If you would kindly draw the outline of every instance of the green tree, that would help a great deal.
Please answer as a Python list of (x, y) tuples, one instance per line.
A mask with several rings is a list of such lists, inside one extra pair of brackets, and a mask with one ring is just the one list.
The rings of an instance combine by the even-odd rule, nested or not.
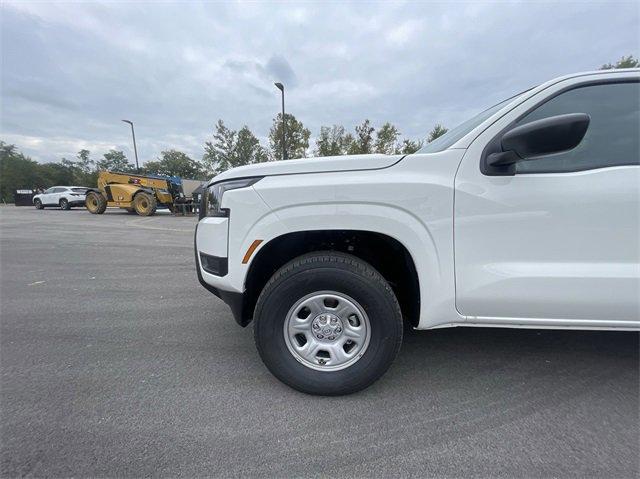
[(12, 201), (14, 189), (25, 189), (46, 188), (57, 185), (77, 185), (92, 186), (96, 184), (97, 172), (92, 169), (88, 150), (80, 150), (76, 161), (63, 158), (58, 162), (40, 164), (20, 153), (14, 145), (8, 145), (0, 140), (0, 198), (4, 201)]
[(396, 127), (387, 121), (376, 133), (375, 152), (390, 155), (397, 153), (399, 150), (399, 139), (400, 133)]
[(69, 168), (73, 173), (73, 179), (71, 184), (85, 186), (96, 186), (98, 173), (95, 167), (95, 162), (90, 157), (90, 150), (82, 149), (76, 154), (76, 158), (74, 161), (70, 161), (65, 158), (61, 159), (61, 163)]
[(198, 179), (204, 176), (201, 165), (183, 152), (174, 149), (162, 151), (157, 161), (153, 161), (147, 162), (144, 166), (144, 171), (149, 174), (153, 174), (169, 176), (176, 176), (188, 179)]
[(202, 159), (202, 163), (209, 174), (214, 175), (227, 170), (234, 166), (234, 153), (236, 132), (227, 128), (222, 119), (219, 119), (215, 127), (215, 131), (213, 137), (213, 141), (205, 141), (205, 152)]
[(261, 146), (257, 137), (253, 134), (246, 124), (237, 132), (235, 145), (233, 149), (235, 166), (265, 162), (269, 160), (267, 151)]
[(98, 170), (103, 170), (119, 172), (134, 172), (134, 167), (128, 160), (123, 152), (118, 150), (111, 150), (104, 154), (103, 159), (98, 161), (96, 164)]
[[(304, 127), (303, 123), (299, 121), (292, 114), (285, 114), (286, 132), (286, 144), (287, 158), (289, 159), (306, 157), (309, 144), (310, 130)], [(282, 131), (282, 114), (278, 114), (273, 120), (269, 135), (269, 141), (272, 159), (279, 160), (283, 158)]]
[(75, 184), (76, 172), (76, 168), (67, 159), (62, 159), (60, 163), (47, 163), (38, 165), (39, 174), (43, 180), (45, 186), (66, 185), (71, 185)]
[(599, 70), (619, 69), (632, 68), (636, 68), (640, 67), (640, 61), (634, 58), (632, 54), (626, 57), (624, 56), (614, 64), (609, 63), (601, 66)]
[(404, 139), (400, 148), (400, 154), (410, 154), (414, 153), (420, 149), (423, 145), (423, 141), (415, 141), (408, 139)]
[(60, 160), (60, 164), (66, 168), (67, 168), (73, 171), (75, 170), (79, 170), (78, 165), (74, 162), (75, 161), (69, 160), (65, 157), (64, 157)]
[(75, 184), (86, 186), (96, 186), (98, 173), (95, 167), (95, 162), (90, 157), (90, 151), (82, 148), (77, 154), (75, 163), (77, 170)]
[[(59, 163), (71, 173), (71, 179), (66, 184), (92, 186), (96, 184), (97, 180), (97, 173), (94, 168), (94, 163), (91, 159), (89, 150), (83, 149), (77, 153), (75, 160), (69, 160), (63, 157)], [(55, 174), (59, 176), (62, 172), (58, 172)]]
[(436, 124), (435, 126), (428, 135), (427, 140), (428, 144), (444, 134), (449, 130), (440, 124)]
[(354, 139), (351, 143), (348, 150), (349, 154), (367, 154), (373, 152), (374, 142), (373, 134), (376, 129), (370, 125), (370, 121), (367, 119), (360, 125), (355, 127), (356, 134)]
[(13, 194), (15, 189), (29, 189), (48, 186), (40, 170), (40, 165), (35, 161), (19, 152), (14, 145), (9, 145), (0, 140), (0, 199), (4, 202), (13, 202)]
[(343, 143), (342, 154), (344, 155), (351, 154), (351, 152), (355, 150), (356, 146), (354, 144), (356, 140), (352, 133), (347, 133), (344, 138)]
[(260, 144), (258, 139), (245, 124), (238, 132), (227, 128), (222, 119), (218, 120), (213, 137), (214, 141), (209, 141), (205, 142), (205, 152), (203, 156), (202, 162), (206, 171), (211, 175), (215, 175), (232, 168), (243, 165), (268, 161), (268, 155), (266, 151)]
[(346, 146), (345, 128), (340, 125), (335, 125), (331, 126), (321, 126), (320, 133), (316, 141), (316, 145), (315, 156), (336, 156), (344, 154), (346, 150)]
[(95, 162), (90, 158), (90, 151), (85, 149), (81, 149), (77, 154), (75, 163), (80, 170), (85, 174), (89, 174), (94, 171)]

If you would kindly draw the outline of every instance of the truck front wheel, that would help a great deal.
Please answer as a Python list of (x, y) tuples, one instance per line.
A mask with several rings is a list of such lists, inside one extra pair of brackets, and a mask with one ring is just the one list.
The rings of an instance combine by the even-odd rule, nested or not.
[(351, 255), (329, 251), (308, 254), (295, 259), (278, 270), (268, 282), (257, 301), (254, 317), (254, 338), (260, 355), (267, 368), (284, 383), (302, 392), (320, 395), (336, 395), (349, 394), (366, 388), (384, 374), (398, 353), (402, 339), (402, 317), (398, 301), (386, 280), (369, 264)]

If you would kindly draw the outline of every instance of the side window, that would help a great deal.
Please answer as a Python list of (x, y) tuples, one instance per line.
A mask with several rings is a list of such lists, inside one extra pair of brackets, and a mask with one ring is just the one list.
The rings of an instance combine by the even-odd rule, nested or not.
[(591, 119), (587, 132), (581, 143), (573, 150), (553, 155), (533, 161), (519, 162), (516, 167), (517, 173), (547, 173), (576, 171), (623, 165), (640, 165), (640, 145), (639, 141), (640, 121), (640, 83), (613, 83), (581, 87), (565, 92), (543, 104), (518, 121), (517, 125), (557, 115), (572, 113), (587, 113)]
[(54, 192), (55, 188), (50, 188), (46, 190), (45, 189), (44, 194), (50, 194)]
[(54, 188), (53, 191), (53, 193), (61, 193), (65, 191), (67, 189), (63, 188)]

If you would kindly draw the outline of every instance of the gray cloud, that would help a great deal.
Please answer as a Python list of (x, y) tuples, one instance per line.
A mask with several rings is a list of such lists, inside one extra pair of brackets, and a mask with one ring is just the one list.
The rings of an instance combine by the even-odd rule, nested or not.
[(97, 157), (110, 148), (121, 148), (132, 158), (129, 131), (120, 121), (123, 117), (135, 121), (141, 160), (154, 159), (162, 149), (179, 148), (198, 158), (219, 117), (234, 129), (246, 124), (264, 141), (281, 101), (272, 81), (283, 81), (287, 87), (287, 108), (316, 134), (322, 124), (339, 123), (350, 129), (367, 117), (376, 125), (391, 120), (406, 137), (423, 138), (436, 121), (451, 126), (499, 100), (555, 76), (575, 71), (591, 70), (622, 55), (639, 53), (638, 37), (639, 15), (637, 4), (605, 2), (484, 3), (378, 2), (258, 3), (240, 1), (224, 3), (37, 3), (4, 1), (0, 20), (3, 64), (0, 75), (2, 112), (0, 139), (13, 143), (39, 161), (54, 161), (88, 147)]
[(273, 55), (268, 61), (265, 68), (271, 74), (273, 79), (278, 80), (283, 83), (292, 88), (297, 87), (297, 78), (295, 73), (288, 61), (282, 55)]

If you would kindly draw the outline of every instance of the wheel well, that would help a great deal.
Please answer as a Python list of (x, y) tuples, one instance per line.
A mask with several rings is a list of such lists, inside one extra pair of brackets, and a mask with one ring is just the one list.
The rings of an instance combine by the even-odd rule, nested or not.
[(339, 251), (353, 255), (371, 264), (387, 281), (393, 289), (399, 302), (404, 318), (414, 326), (418, 325), (420, 306), (419, 280), (412, 257), (404, 246), (397, 240), (381, 233), (355, 230), (322, 230), (290, 233), (275, 238), (262, 247), (256, 254), (250, 266), (245, 282), (243, 313), (247, 324), (252, 317), (258, 296), (269, 279), (278, 269), (291, 260), (301, 255), (315, 251)]
[(132, 199), (136, 196), (141, 193), (145, 193), (155, 197), (154, 192), (149, 190), (143, 189), (142, 188), (137, 190), (131, 195)]

